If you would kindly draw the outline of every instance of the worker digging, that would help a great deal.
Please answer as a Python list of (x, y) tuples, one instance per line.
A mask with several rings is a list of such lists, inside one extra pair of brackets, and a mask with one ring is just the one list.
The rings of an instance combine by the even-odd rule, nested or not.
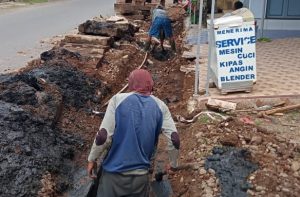
[[(260, 42), (257, 38), (261, 27), (255, 27), (254, 21), (259, 21), (256, 15), (251, 14), (256, 8), (269, 14), (279, 4), (270, 0), (255, 1), (251, 0), (191, 0), (180, 1), (138, 0), (115, 0), (115, 15), (104, 17), (103, 3), (97, 17), (80, 19), (78, 30), (50, 41), (56, 43), (52, 49), (42, 52), (39, 59), (35, 59), (16, 73), (0, 74), (0, 196), (9, 197), (35, 196), (40, 197), (94, 197), (98, 196), (195, 197), (298, 196), (300, 192), (300, 131), (299, 58), (300, 38), (273, 39), (269, 42)], [(290, 4), (296, 11), (295, 1), (281, 4), (285, 14)], [(199, 16), (203, 16), (201, 29), (197, 29)], [(206, 29), (206, 18), (216, 19), (208, 23), (213, 25)], [(210, 48), (217, 56), (209, 61)], [(196, 47), (198, 37), (200, 42), (199, 59)], [(266, 29), (271, 25), (267, 17), (264, 22)], [(206, 84), (210, 95), (203, 95)], [(0, 11), (0, 20), (6, 14)], [(203, 1), (203, 14), (199, 13)], [(283, 24), (291, 19), (279, 20)], [(210, 8), (215, 9), (215, 18), (212, 13)], [(264, 2), (267, 9), (261, 9)], [(197, 75), (197, 61), (200, 69)], [(37, 10), (44, 6), (34, 6)], [(213, 69), (206, 70), (210, 64)], [(86, 9), (80, 9), (82, 15)], [(238, 80), (241, 86), (235, 86)], [(210, 78), (210, 83), (204, 84)], [(199, 88), (195, 85), (198, 80)]]
[(168, 38), (173, 52), (176, 52), (176, 46), (175, 41), (172, 30), (171, 22), (163, 5), (159, 4), (152, 12), (152, 19), (151, 24), (148, 35), (148, 38), (145, 45), (145, 51), (149, 51), (149, 50), (151, 46), (152, 37), (154, 37), (160, 40), (160, 45), (163, 51), (165, 50), (163, 45), (166, 38)]
[(168, 145), (170, 157), (170, 162), (168, 170), (176, 169), (180, 142), (178, 134), (172, 117), (166, 104), (156, 97), (152, 95), (153, 83), (152, 77), (148, 71), (141, 69), (133, 71), (129, 77), (129, 87), (130, 93), (121, 93), (112, 97), (108, 105), (104, 118), (95, 138), (88, 160), (88, 173), (91, 178), (96, 178), (93, 172), (97, 165), (97, 160), (103, 152), (105, 153), (104, 160), (100, 163), (102, 171), (98, 189), (97, 196), (106, 197), (131, 196), (149, 196), (149, 171), (151, 167), (151, 159), (155, 159), (155, 150), (158, 142), (158, 138), (162, 130), (163, 134), (167, 137), (169, 141)]

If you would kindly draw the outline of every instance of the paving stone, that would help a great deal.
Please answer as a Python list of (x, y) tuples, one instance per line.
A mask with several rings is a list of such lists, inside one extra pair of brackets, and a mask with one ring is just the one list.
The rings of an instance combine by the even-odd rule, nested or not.
[[(222, 98), (248, 98), (262, 96), (285, 96), (300, 95), (300, 38), (287, 38), (285, 39), (281, 39), (273, 40), (268, 43), (262, 43), (258, 42), (256, 46), (257, 48), (257, 81), (253, 88), (253, 91), (250, 93), (245, 93), (241, 92), (237, 93), (232, 93), (225, 95), (221, 95), (221, 92), (216, 88), (211, 88), (209, 89), (211, 97)], [(206, 65), (200, 65), (200, 89), (205, 88), (206, 80), (206, 76), (207, 70)], [(201, 54), (201, 58), (203, 59), (207, 58), (208, 44), (202, 44), (200, 52)], [(207, 60), (202, 61), (207, 62)]]

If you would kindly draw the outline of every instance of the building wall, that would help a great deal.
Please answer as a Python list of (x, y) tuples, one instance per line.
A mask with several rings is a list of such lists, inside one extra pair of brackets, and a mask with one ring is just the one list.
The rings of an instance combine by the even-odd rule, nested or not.
[[(264, 18), (264, 29), (267, 30), (300, 30), (300, 17), (299, 19), (295, 18), (277, 18), (279, 19), (271, 18), (273, 19), (269, 18), (266, 17), (268, 0), (249, 0), (249, 8), (253, 13), (259, 27), (259, 29), (262, 25), (262, 20), (260, 19)], [(300, 10), (300, 5), (299, 8)]]
[(233, 6), (233, 3), (237, 0), (216, 0), (217, 8), (225, 10), (231, 10)]

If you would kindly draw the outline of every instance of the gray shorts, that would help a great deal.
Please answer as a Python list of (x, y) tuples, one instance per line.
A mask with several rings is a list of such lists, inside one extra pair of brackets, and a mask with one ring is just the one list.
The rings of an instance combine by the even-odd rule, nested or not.
[(111, 173), (103, 171), (102, 170), (102, 175), (99, 182), (99, 185), (97, 193), (97, 197), (120, 197), (124, 196), (129, 197), (148, 197), (149, 183), (149, 176), (148, 174), (142, 175), (125, 175), (117, 173)]

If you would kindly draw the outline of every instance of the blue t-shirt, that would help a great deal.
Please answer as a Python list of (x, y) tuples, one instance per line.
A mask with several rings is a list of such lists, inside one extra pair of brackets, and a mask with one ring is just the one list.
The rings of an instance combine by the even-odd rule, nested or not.
[[(104, 129), (107, 133), (107, 138), (103, 144), (97, 145), (95, 137), (88, 159), (88, 161), (95, 161), (104, 153), (109, 150), (107, 155), (102, 164), (104, 170), (108, 172), (117, 173), (127, 173), (129, 172), (135, 174), (147, 173), (150, 164), (150, 160), (153, 155), (160, 131), (167, 137), (168, 143), (167, 148), (169, 151), (176, 150), (176, 147), (172, 144), (171, 136), (174, 132), (178, 133), (169, 110), (165, 103), (153, 95), (148, 96), (144, 96), (138, 93), (132, 92), (130, 93), (123, 93), (117, 94), (111, 98), (99, 130)], [(177, 165), (174, 159), (173, 166)]]
[(112, 145), (110, 150), (102, 165), (104, 170), (110, 172), (124, 172), (137, 169), (148, 169), (150, 166), (150, 161), (158, 140), (158, 137), (162, 128), (163, 116), (162, 112), (156, 102), (151, 96), (145, 96), (137, 94), (132, 94), (125, 99), (116, 109), (115, 114), (115, 128), (112, 140)]

